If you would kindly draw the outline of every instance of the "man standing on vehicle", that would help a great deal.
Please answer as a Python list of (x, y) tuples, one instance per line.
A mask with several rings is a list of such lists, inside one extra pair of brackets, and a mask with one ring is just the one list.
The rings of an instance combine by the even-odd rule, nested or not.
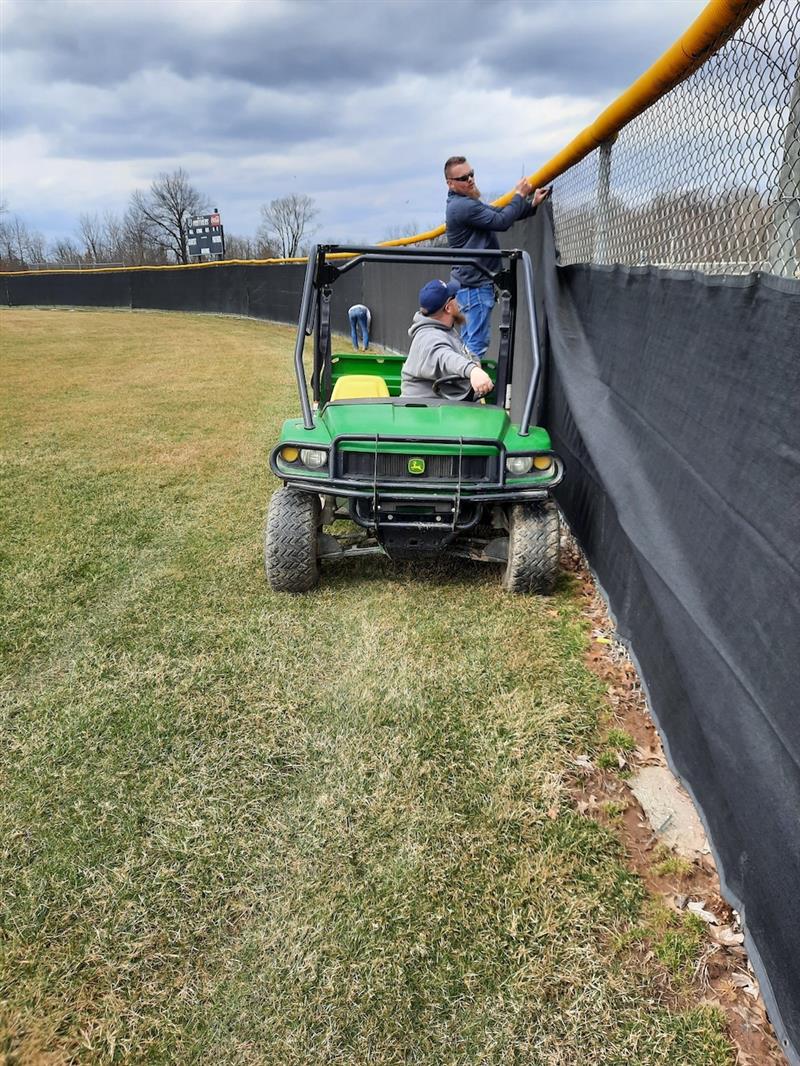
[[(462, 400), (482, 397), (492, 390), (494, 384), (475, 359), (465, 351), (456, 324), (463, 324), (464, 318), (456, 299), (458, 282), (435, 279), (425, 284), (419, 292), (419, 310), (414, 316), (408, 332), (412, 339), (410, 349), (402, 370), (402, 395), (409, 398)], [(434, 390), (433, 384), (445, 378), (452, 379), (438, 392)]]
[[(495, 208), (480, 200), (480, 191), (474, 180), (474, 171), (464, 156), (451, 156), (444, 165), (444, 172), (448, 190), (446, 213), (446, 226), (448, 245), (453, 248), (500, 249), (496, 233), (507, 231), (515, 222), (531, 216), (550, 192), (550, 188), (534, 189), (524, 177), (516, 184), (514, 198), (503, 208)], [(494, 285), (472, 266), (453, 267), (452, 278), (460, 284), (458, 304), (466, 319), (461, 338), (469, 354), (479, 363), (485, 356), (489, 346), (491, 310), (494, 304)], [(493, 257), (485, 261), (490, 270), (498, 265)]]

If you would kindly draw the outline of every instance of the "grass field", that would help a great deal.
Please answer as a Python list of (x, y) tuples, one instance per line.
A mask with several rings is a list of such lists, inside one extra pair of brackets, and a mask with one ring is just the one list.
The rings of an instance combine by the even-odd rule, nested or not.
[(282, 419), (297, 412), (290, 372), (292, 330), (248, 321), (155, 314), (4, 309), (2, 328), (3, 743), (0, 749), (0, 1058), (11, 1064), (128, 1061), (252, 1064), (648, 1064), (714, 1066), (733, 1061), (720, 1016), (690, 1002), (695, 931), (674, 927), (667, 957), (640, 947), (653, 932), (644, 893), (609, 832), (576, 812), (563, 776), (575, 755), (596, 750), (603, 686), (583, 665), (587, 631), (568, 578), (551, 599), (507, 597), (491, 569), (394, 566), (382, 560), (350, 561), (325, 572), (318, 592), (295, 599), (270, 593), (262, 573), (261, 528), (266, 497), (275, 485), (265, 459)]

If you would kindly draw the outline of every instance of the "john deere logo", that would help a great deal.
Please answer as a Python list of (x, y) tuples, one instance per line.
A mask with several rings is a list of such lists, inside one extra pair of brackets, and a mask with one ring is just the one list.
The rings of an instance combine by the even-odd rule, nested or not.
[(411, 458), (408, 462), (408, 470), (411, 475), (420, 475), (424, 473), (426, 468), (425, 460), (421, 458)]

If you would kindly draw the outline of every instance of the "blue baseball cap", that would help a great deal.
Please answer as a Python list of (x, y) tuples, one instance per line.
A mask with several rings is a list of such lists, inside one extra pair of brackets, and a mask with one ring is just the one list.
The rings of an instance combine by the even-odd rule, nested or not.
[(447, 301), (453, 297), (460, 288), (460, 284), (455, 281), (445, 282), (439, 279), (434, 279), (425, 284), (419, 292), (419, 304), (420, 310), (429, 315), (434, 314), (442, 309)]

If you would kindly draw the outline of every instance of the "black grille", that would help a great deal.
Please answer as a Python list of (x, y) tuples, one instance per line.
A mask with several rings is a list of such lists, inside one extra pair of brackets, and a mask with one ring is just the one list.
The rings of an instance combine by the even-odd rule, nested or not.
[[(454, 481), (458, 479), (459, 455), (421, 455), (417, 453), (409, 452), (402, 454), (378, 454), (377, 459), (377, 476), (379, 480), (426, 482), (435, 480), (444, 481)], [(376, 471), (374, 454), (363, 452), (343, 452), (339, 454), (338, 465), (341, 476), (371, 481)], [(493, 456), (463, 456), (461, 460), (461, 478), (465, 481), (489, 481), (495, 479), (497, 458)], [(424, 459), (425, 469), (422, 474), (411, 474), (408, 462), (413, 459)]]

